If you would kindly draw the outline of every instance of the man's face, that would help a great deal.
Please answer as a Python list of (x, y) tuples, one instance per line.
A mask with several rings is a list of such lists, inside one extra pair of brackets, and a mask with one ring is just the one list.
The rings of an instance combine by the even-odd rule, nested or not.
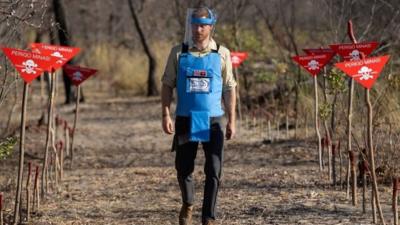
[(201, 42), (209, 38), (210, 34), (212, 30), (212, 25), (198, 24), (192, 24), (192, 29), (193, 41), (196, 42)]

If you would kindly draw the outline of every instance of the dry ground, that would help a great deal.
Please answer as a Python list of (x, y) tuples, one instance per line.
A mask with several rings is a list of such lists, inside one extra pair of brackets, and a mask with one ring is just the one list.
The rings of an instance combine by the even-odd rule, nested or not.
[[(94, 96), (88, 95), (86, 103), (81, 105), (81, 115), (76, 139), (77, 149), (73, 170), (65, 170), (65, 177), (59, 193), (53, 192), (46, 201), (42, 203), (40, 213), (34, 215), (31, 223), (36, 225), (65, 224), (166, 225), (177, 224), (177, 215), (180, 205), (180, 197), (174, 169), (174, 153), (170, 153), (171, 137), (162, 133), (160, 123), (160, 103), (158, 98), (116, 98), (98, 95)], [(226, 142), (222, 187), (219, 195), (218, 212), (219, 224), (232, 225), (277, 224), (370, 224), (371, 218), (368, 207), (367, 215), (361, 214), (361, 206), (352, 207), (346, 199), (344, 191), (330, 186), (325, 176), (319, 175), (316, 159), (315, 143), (307, 141), (284, 140), (270, 144), (266, 142), (253, 130), (242, 128), (236, 139)], [(13, 158), (1, 163), (0, 191), (6, 192), (6, 214), (8, 219), (12, 213), (13, 201), (14, 177), (17, 154), (13, 154)], [(37, 128), (33, 121), (28, 131), (27, 151), (31, 156), (40, 155), (43, 150), (45, 128)], [(202, 170), (204, 159), (201, 149), (198, 155), (195, 173), (197, 194), (194, 219), (200, 225), (200, 211), (204, 176)], [(387, 220), (391, 218), (390, 207), (390, 187), (381, 188)], [(71, 122), (73, 117), (73, 107), (58, 105), (59, 114)], [(34, 121), (40, 114), (35, 111), (29, 116)], [(36, 159), (28, 156), (27, 161)]]

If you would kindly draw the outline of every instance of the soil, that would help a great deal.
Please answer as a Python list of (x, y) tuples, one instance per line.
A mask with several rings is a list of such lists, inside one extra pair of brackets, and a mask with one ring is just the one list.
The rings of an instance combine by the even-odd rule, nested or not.
[[(33, 215), (29, 224), (42, 225), (64, 225), (103, 224), (168, 225), (177, 224), (177, 217), (180, 206), (180, 194), (174, 167), (174, 154), (170, 151), (172, 136), (162, 133), (160, 118), (160, 101), (158, 97), (151, 98), (137, 97), (114, 97), (101, 94), (87, 94), (86, 102), (81, 104), (79, 121), (75, 141), (76, 150), (72, 169), (68, 169), (69, 162), (67, 159), (64, 179), (58, 188), (51, 189), (46, 199), (41, 202), (40, 211)], [(285, 138), (284, 130), (281, 139), (271, 142), (266, 140), (266, 133), (260, 134), (258, 129), (251, 127), (241, 127), (235, 140), (226, 141), (225, 149), (223, 175), (218, 203), (218, 224), (234, 225), (279, 224), (371, 224), (372, 219), (369, 201), (370, 191), (367, 192), (367, 213), (363, 214), (360, 199), (357, 206), (351, 206), (351, 200), (346, 198), (346, 191), (338, 186), (332, 186), (328, 180), (325, 171), (321, 174), (318, 166), (316, 144), (313, 137), (299, 139)], [(40, 107), (32, 106), (29, 115), (29, 126), (27, 130), (26, 160), (38, 164), (43, 154), (46, 126), (39, 127), (36, 123), (40, 115)], [(5, 213), (6, 221), (10, 221), (13, 211), (18, 153), (16, 148), (12, 157), (1, 162), (0, 190), (5, 196)], [(203, 171), (204, 157), (203, 151), (199, 148), (194, 176), (196, 184), (196, 196), (194, 216), (195, 224), (200, 224), (200, 216), (204, 175)], [(391, 205), (391, 187), (380, 186), (384, 211), (387, 221), (392, 220)], [(64, 106), (60, 102), (57, 106), (58, 114), (72, 124), (74, 112), (74, 105)], [(358, 196), (361, 200), (361, 188)]]

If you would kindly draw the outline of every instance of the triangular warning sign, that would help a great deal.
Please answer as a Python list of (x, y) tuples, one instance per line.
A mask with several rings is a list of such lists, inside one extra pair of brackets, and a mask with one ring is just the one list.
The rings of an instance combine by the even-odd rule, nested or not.
[(97, 72), (97, 70), (95, 69), (79, 67), (80, 66), (76, 66), (68, 65), (68, 64), (64, 66), (63, 69), (66, 74), (70, 79), (75, 86), (79, 86), (82, 82), (89, 78), (89, 77)]
[(246, 52), (231, 52), (231, 55), (232, 67), (235, 68), (239, 67), (248, 56), (248, 53)]
[(330, 48), (312, 48), (308, 49), (303, 49), (303, 50), (307, 55), (320, 54), (332, 54), (332, 58), (336, 53), (336, 52)]
[(33, 52), (18, 49), (8, 48), (2, 48), (4, 53), (10, 60), (14, 66), (26, 83), (30, 83), (33, 80), (39, 76), (45, 71), (49, 70), (49, 69), (55, 61), (53, 57), (45, 55), (33, 53)]
[(378, 77), (379, 77), (380, 73), (387, 62), (390, 56), (388, 55), (384, 55), (386, 56), (366, 58), (365, 60), (342, 62), (334, 65), (366, 88), (369, 89), (372, 87)]
[(334, 55), (326, 53), (324, 54), (313, 55), (303, 56), (295, 56), (291, 58), (295, 61), (305, 69), (311, 74), (315, 77), (323, 67), (330, 61), (333, 56)]
[(56, 70), (60, 68), (77, 54), (79, 53), (80, 49), (81, 48), (67, 46), (63, 46), (53, 45), (42, 43), (31, 43), (30, 46), (31, 47), (33, 52), (36, 52), (41, 54), (53, 56), (53, 57), (58, 58), (52, 67), (55, 71)]
[(351, 44), (353, 43), (341, 44), (335, 44), (329, 45), (334, 51), (343, 57), (344, 61), (351, 61), (360, 60), (363, 54), (365, 58), (366, 57), (373, 52), (373, 50), (378, 46), (378, 42), (364, 42), (366, 43)]

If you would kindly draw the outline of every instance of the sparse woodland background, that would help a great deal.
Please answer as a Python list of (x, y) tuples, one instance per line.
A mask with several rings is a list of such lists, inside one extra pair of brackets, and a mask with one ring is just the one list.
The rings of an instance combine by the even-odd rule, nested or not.
[[(372, 90), (374, 113), (374, 130), (378, 167), (382, 170), (381, 179), (389, 181), (393, 175), (398, 175), (400, 154), (397, 150), (400, 146), (400, 75), (399, 71), (400, 29), (400, 2), (396, 0), (227, 0), (220, 1), (170, 0), (123, 0), (119, 1), (105, 0), (91, 1), (83, 0), (1, 0), (0, 5), (0, 45), (25, 49), (32, 42), (59, 43), (60, 24), (54, 17), (54, 4), (61, 4), (67, 24), (67, 34), (73, 45), (83, 49), (74, 63), (97, 68), (100, 72), (96, 79), (90, 81), (96, 91), (118, 96), (158, 95), (160, 80), (170, 48), (183, 41), (186, 8), (204, 4), (217, 11), (218, 21), (214, 38), (221, 44), (233, 51), (248, 51), (250, 56), (239, 70), (240, 91), (244, 117), (276, 121), (295, 130), (295, 138), (303, 138), (305, 126), (312, 130), (313, 87), (311, 77), (291, 61), (290, 56), (302, 54), (302, 48), (318, 48), (329, 44), (350, 42), (346, 32), (347, 20), (352, 19), (358, 41), (377, 41), (381, 44), (372, 55), (391, 54), (391, 59)], [(342, 140), (345, 147), (345, 133), (348, 89), (346, 76), (328, 65), (325, 75), (319, 76), (321, 106), (320, 110), (321, 124), (326, 122), (334, 141)], [(22, 81), (3, 54), (0, 54), (0, 131), (1, 137), (0, 156), (6, 155), (15, 142), (12, 138), (18, 125), (22, 85)], [(366, 145), (365, 135), (367, 115), (362, 88), (356, 84), (353, 117), (354, 145), (360, 152)]]

